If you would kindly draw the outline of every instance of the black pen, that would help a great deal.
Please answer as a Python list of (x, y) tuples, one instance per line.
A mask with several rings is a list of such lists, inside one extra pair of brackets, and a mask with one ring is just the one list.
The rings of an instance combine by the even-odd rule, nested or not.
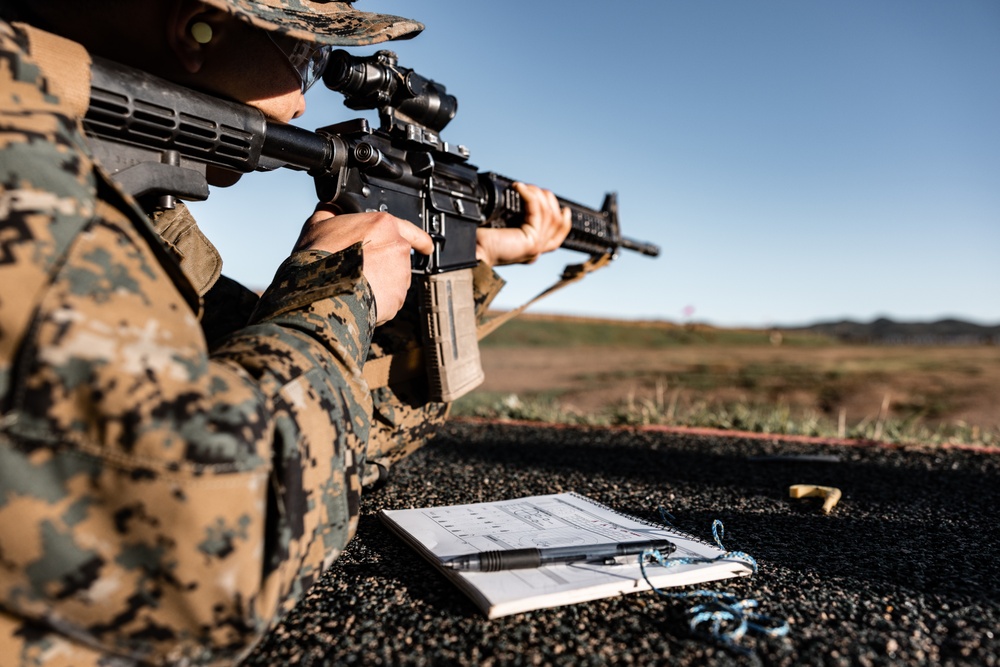
[(601, 562), (620, 556), (641, 554), (644, 550), (658, 550), (662, 556), (671, 553), (676, 549), (674, 544), (664, 539), (644, 541), (546, 548), (532, 548), (509, 550), (495, 550), (457, 556), (441, 562), (443, 567), (456, 570), (490, 572), (513, 569), (534, 568), (544, 565), (557, 563), (562, 564), (580, 562)]

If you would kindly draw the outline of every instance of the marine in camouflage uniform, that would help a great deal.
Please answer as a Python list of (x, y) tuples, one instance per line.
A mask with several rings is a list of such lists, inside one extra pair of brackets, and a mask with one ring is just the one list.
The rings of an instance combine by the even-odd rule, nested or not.
[[(360, 373), (365, 360), (410, 339), (405, 316), (376, 331), (372, 292), (363, 275), (360, 243), (338, 253), (299, 251), (285, 261), (261, 299), (211, 270), (199, 271), (213, 251), (182, 209), (152, 221), (93, 163), (77, 118), (52, 91), (19, 30), (0, 21), (0, 665), (216, 664), (237, 661), (334, 561), (355, 532), (363, 477), (416, 449), (443, 419), (446, 406), (427, 403), (419, 383), (370, 392)], [(478, 297), (482, 310), (501, 284), (487, 267), (479, 268)], [(357, 29), (373, 42), (395, 35), (375, 19)]]

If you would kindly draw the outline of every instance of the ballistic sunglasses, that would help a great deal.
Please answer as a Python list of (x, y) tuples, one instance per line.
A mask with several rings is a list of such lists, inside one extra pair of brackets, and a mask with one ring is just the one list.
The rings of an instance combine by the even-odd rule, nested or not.
[(290, 38), (268, 31), (266, 34), (285, 57), (287, 61), (300, 80), (302, 94), (304, 93), (322, 76), (333, 47), (326, 45), (320, 45)]

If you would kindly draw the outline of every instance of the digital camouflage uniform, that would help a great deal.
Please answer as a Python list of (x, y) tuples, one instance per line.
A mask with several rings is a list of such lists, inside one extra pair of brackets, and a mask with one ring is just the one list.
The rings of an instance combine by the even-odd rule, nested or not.
[[(370, 392), (360, 373), (366, 357), (413, 339), (405, 317), (374, 331), (374, 298), (363, 276), (360, 244), (337, 253), (298, 252), (285, 261), (261, 299), (218, 275), (183, 271), (190, 252), (210, 252), (181, 211), (155, 222), (174, 243), (163, 243), (146, 216), (92, 163), (77, 121), (51, 92), (19, 33), (0, 23), (0, 665), (214, 664), (236, 661), (317, 579), (354, 535), (366, 458), (387, 465), (417, 448), (444, 416), (446, 406), (426, 403), (419, 383)], [(477, 296), (482, 310), (501, 285), (491, 271), (480, 268)]]

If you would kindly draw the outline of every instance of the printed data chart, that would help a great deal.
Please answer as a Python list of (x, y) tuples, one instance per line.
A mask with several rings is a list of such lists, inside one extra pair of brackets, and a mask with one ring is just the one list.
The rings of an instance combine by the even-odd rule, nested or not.
[(647, 528), (623, 516), (620, 523), (558, 498), (545, 498), (529, 501), (521, 500), (488, 504), (424, 509), (424, 515), (459, 540), (469, 545), (470, 551), (495, 549), (542, 548), (635, 541), (661, 536), (662, 532), (651, 526)]

